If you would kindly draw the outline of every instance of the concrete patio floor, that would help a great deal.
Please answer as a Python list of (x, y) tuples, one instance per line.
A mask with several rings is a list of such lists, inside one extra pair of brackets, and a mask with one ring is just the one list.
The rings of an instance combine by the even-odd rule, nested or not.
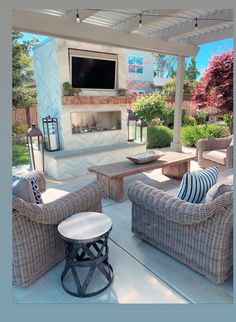
[[(102, 293), (96, 296), (89, 298), (78, 298), (71, 296), (64, 291), (61, 285), (60, 278), (64, 265), (64, 261), (60, 263), (39, 279), (28, 288), (22, 288), (15, 286), (12, 287), (13, 303), (157, 303), (183, 303), (233, 303), (233, 279), (231, 278), (221, 285), (217, 285), (188, 267), (143, 241), (137, 238), (131, 231), (131, 203), (128, 199), (120, 204), (108, 198), (104, 198), (103, 203), (103, 212), (111, 218), (113, 223), (113, 227), (109, 241), (109, 259), (114, 271), (114, 279), (110, 287)], [(140, 180), (146, 183), (157, 187), (165, 191), (169, 191), (178, 187), (180, 181), (174, 179), (170, 179), (162, 174), (160, 169), (141, 174), (126, 178), (125, 183), (126, 188), (130, 182), (134, 180)], [(91, 174), (86, 176), (62, 181), (59, 182), (47, 177), (47, 187), (52, 189), (48, 200), (53, 196), (55, 199), (68, 192), (83, 186), (96, 178)], [(20, 174), (29, 170), (27, 166), (13, 168), (14, 174)], [(196, 161), (191, 161), (191, 170), (199, 169)], [(194, 149), (185, 149), (183, 152), (194, 153)], [(97, 287), (95, 275), (93, 286)]]

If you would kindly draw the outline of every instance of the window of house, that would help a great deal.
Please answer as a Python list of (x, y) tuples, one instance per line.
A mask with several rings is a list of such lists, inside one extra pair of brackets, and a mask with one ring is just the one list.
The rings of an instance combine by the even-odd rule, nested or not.
[(143, 57), (137, 56), (129, 56), (128, 59), (128, 69), (129, 73), (143, 74)]

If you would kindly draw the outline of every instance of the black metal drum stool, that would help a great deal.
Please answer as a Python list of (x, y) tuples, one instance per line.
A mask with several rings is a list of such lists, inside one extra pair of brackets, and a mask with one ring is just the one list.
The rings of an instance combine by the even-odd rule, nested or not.
[[(61, 276), (61, 282), (64, 289), (71, 295), (79, 297), (88, 297), (96, 295), (104, 291), (111, 283), (113, 279), (113, 270), (108, 260), (108, 237), (112, 227), (112, 223), (110, 218), (104, 214), (93, 212), (85, 212), (76, 214), (61, 222), (58, 226), (59, 233), (65, 242), (66, 250), (66, 261), (64, 270)], [(86, 292), (88, 287), (93, 280), (94, 274), (97, 269), (104, 280), (101, 287), (92, 292)], [(68, 286), (65, 286), (65, 276), (71, 271), (75, 284), (76, 292), (71, 290)], [(88, 268), (83, 281), (80, 278), (80, 274), (79, 269), (83, 269)]]

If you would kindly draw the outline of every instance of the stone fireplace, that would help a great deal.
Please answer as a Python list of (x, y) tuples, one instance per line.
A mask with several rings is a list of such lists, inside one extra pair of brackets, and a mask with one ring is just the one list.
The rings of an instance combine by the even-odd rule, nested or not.
[(115, 53), (118, 58), (118, 69), (116, 82), (118, 87), (125, 87), (125, 55), (123, 49), (107, 47), (54, 38), (34, 49), (34, 61), (36, 76), (36, 82), (38, 98), (38, 107), (40, 120), (47, 115), (58, 118), (61, 151), (52, 152), (45, 152), (45, 170), (48, 175), (58, 180), (66, 179), (72, 177), (86, 175), (89, 167), (126, 160), (126, 156), (142, 152), (146, 150), (145, 144), (127, 142), (127, 109), (131, 100), (127, 97), (117, 96), (115, 90), (87, 90), (83, 89), (79, 96), (63, 96), (63, 82), (70, 81), (70, 69), (68, 56), (69, 48), (76, 48), (89, 50), (99, 52)]
[(71, 114), (71, 118), (72, 134), (84, 133), (84, 134), (104, 131), (121, 130), (121, 111), (105, 111), (107, 112), (102, 111), (98, 112), (91, 111), (89, 112), (72, 112)]

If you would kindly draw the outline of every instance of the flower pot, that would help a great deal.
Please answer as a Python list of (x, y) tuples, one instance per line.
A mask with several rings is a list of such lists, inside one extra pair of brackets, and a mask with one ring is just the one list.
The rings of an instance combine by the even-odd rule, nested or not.
[(66, 96), (70, 96), (71, 92), (71, 90), (65, 90), (64, 88), (63, 93), (63, 95)]

